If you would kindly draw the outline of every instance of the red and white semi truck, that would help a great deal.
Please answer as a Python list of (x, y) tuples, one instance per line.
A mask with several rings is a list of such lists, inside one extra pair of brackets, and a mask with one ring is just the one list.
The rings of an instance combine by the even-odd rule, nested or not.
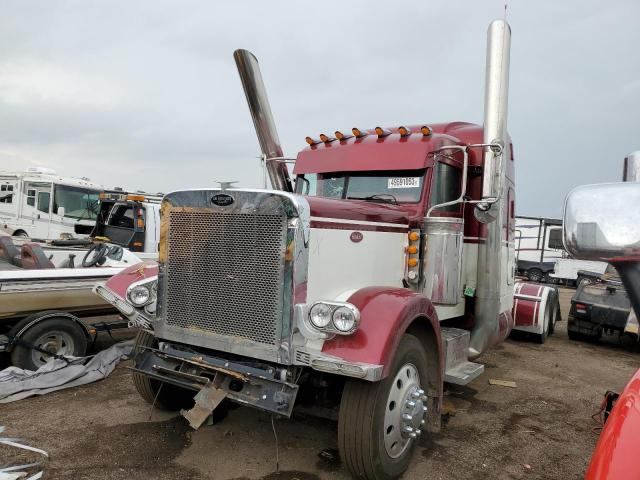
[[(439, 431), (443, 382), (466, 384), (484, 371), (474, 360), (493, 345), (505, 339), (514, 326), (515, 212), (514, 155), (506, 129), (510, 36), (510, 26), (500, 19), (489, 26), (484, 126), (458, 122), (353, 130), (306, 139), (309, 146), (298, 153), (291, 178), (275, 127), (256, 58), (246, 50), (235, 51), (235, 57), (267, 167), (273, 190), (224, 188), (175, 191), (162, 199), (159, 275), (132, 267), (96, 290), (113, 301), (124, 299), (138, 306), (139, 324), (152, 326), (137, 336), (134, 382), (143, 399), (162, 408), (193, 408), (184, 414), (195, 427), (224, 399), (288, 417), (297, 403), (337, 410), (339, 443), (343, 463), (356, 478), (391, 479), (405, 472), (418, 436), (424, 431)], [(551, 289), (536, 286), (536, 291), (521, 293), (521, 304), (539, 305)], [(520, 314), (535, 323), (544, 316), (534, 308)]]

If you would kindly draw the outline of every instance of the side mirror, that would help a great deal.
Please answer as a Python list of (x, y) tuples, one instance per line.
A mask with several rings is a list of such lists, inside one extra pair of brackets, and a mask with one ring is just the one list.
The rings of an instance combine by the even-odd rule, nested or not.
[(564, 244), (567, 251), (574, 257), (580, 259), (606, 261), (615, 263), (629, 261), (640, 261), (640, 199), (640, 183), (632, 182), (580, 186), (570, 192), (566, 199), (564, 213)]
[(65, 207), (60, 206), (60, 207), (57, 208), (57, 215), (64, 217), (65, 213)]

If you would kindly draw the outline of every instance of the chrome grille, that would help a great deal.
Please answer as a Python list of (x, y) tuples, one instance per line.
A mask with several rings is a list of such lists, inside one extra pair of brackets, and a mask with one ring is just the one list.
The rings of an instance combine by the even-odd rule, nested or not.
[(204, 335), (211, 334), (275, 346), (279, 339), (283, 305), (283, 276), (287, 221), (286, 215), (260, 214), (223, 213), (204, 210), (169, 211), (168, 252), (165, 268), (166, 282), (166, 311), (164, 317), (167, 325), (194, 330)]

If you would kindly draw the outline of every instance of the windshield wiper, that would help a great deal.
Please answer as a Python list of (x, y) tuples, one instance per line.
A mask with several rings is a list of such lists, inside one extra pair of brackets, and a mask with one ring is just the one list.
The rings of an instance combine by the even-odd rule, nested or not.
[(398, 202), (395, 196), (391, 194), (377, 194), (364, 197), (356, 197), (348, 196), (347, 199), (363, 200), (383, 203), (387, 203), (391, 204), (398, 205)]

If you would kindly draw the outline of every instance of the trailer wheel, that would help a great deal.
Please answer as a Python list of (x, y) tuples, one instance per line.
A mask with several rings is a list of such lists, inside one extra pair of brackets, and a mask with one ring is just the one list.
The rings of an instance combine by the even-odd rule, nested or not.
[(535, 282), (540, 282), (541, 281), (543, 277), (543, 273), (540, 269), (536, 268), (532, 268), (528, 270), (527, 269), (526, 275), (528, 279), (529, 280)]
[(338, 443), (342, 459), (347, 468), (355, 478), (377, 480), (397, 478), (407, 469), (426, 414), (425, 395), (421, 385), (426, 385), (427, 371), (427, 358), (421, 343), (414, 335), (405, 334), (401, 339), (389, 376), (380, 382), (370, 382), (352, 379), (346, 381), (342, 396), (339, 414), (338, 433)]
[[(18, 343), (11, 352), (11, 358), (12, 364), (26, 370), (36, 370), (54, 358), (51, 354), (66, 356), (85, 356), (87, 352), (87, 339), (84, 329), (69, 317), (53, 317), (37, 323), (24, 332), (19, 338), (25, 343)], [(38, 348), (31, 348), (32, 345)], [(43, 350), (51, 353), (44, 353)]]
[(12, 236), (17, 237), (24, 238), (28, 238), (28, 234), (23, 230), (16, 230), (13, 234)]
[[(153, 379), (150, 377), (136, 372), (132, 372), (133, 382), (137, 391), (144, 400), (149, 403), (162, 410), (176, 411), (193, 407), (195, 392)], [(158, 342), (155, 336), (147, 330), (139, 330), (134, 344), (133, 353), (134, 359), (146, 347), (158, 348)]]

